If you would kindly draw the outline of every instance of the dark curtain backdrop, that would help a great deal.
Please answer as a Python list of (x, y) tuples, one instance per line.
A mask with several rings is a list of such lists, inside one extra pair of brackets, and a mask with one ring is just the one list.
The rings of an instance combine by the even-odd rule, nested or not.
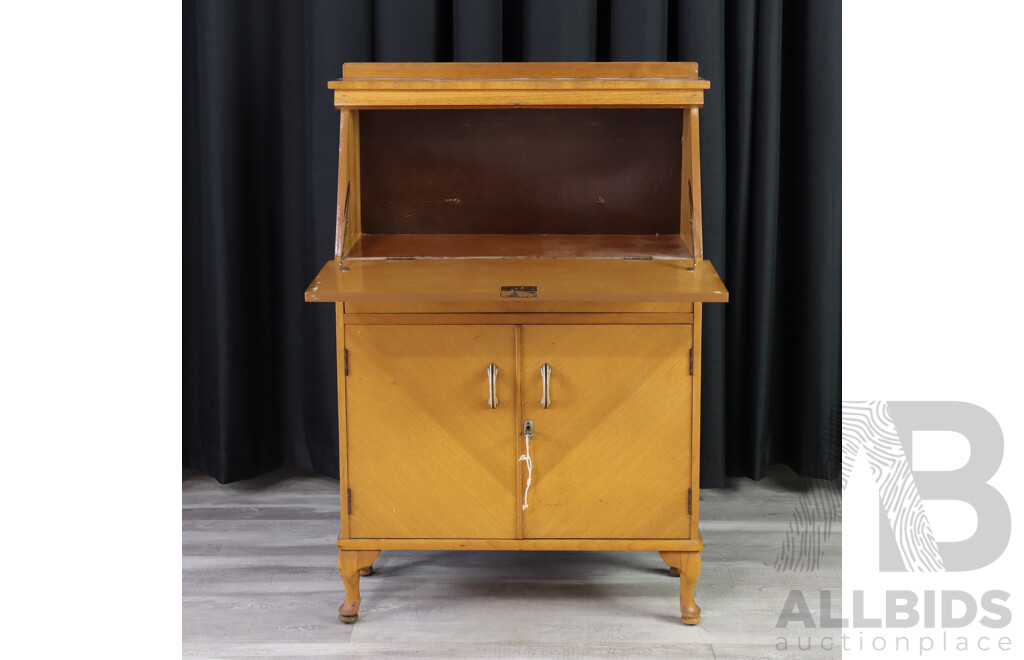
[(840, 383), (841, 3), (828, 0), (445, 0), (186, 0), (184, 4), (184, 224), (183, 465), (205, 471), (223, 482), (252, 477), (283, 466), (338, 475), (333, 305), (303, 303), (303, 290), (333, 251), (339, 118), (326, 85), (347, 61), (516, 61), (695, 60), (711, 85), (701, 119), (705, 251), (732, 292), (729, 305), (705, 305), (702, 486), (721, 486), (726, 476), (762, 477), (768, 464), (783, 463), (805, 476), (833, 478), (837, 475)]

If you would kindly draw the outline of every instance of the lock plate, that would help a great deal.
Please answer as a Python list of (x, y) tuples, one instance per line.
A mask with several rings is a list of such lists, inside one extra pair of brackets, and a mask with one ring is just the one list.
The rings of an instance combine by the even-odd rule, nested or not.
[(534, 432), (534, 425), (532, 421), (528, 419), (524, 421), (523, 428), (523, 435), (528, 438), (533, 436)]
[(505, 298), (537, 298), (537, 286), (533, 285), (520, 285), (518, 286), (502, 286), (500, 289), (500, 297)]

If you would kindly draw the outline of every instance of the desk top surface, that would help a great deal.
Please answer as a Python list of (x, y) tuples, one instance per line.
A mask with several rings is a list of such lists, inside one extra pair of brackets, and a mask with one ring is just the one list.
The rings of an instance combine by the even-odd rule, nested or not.
[(535, 259), (419, 259), (408, 261), (344, 261), (345, 272), (341, 271), (337, 261), (329, 260), (305, 292), (306, 302), (381, 301), (401, 302), (496, 301), (503, 299), (502, 289), (510, 287), (537, 287), (535, 300), (553, 302), (728, 302), (728, 292), (711, 263), (707, 261), (698, 262), (694, 271), (688, 270), (688, 263), (676, 260), (637, 261), (604, 259)]

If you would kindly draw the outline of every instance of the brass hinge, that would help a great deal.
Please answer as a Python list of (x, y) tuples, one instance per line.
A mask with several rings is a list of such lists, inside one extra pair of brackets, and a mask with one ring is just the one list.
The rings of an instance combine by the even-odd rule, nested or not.
[(626, 260), (643, 261), (652, 261), (654, 256), (627, 256), (623, 258)]
[[(349, 352), (346, 347), (343, 351), (344, 371), (344, 375), (347, 376), (349, 375)], [(692, 362), (691, 364), (691, 374), (692, 372)]]
[[(689, 374), (692, 376), (694, 372), (694, 364), (693, 347), (689, 351)], [(346, 367), (346, 374), (347, 372), (347, 366)], [(347, 361), (346, 364), (347, 365)]]
[(388, 256), (385, 261), (412, 261), (416, 258), (409, 256)]
[(352, 492), (350, 488), (347, 491), (347, 506), (348, 514), (351, 515), (352, 513)]
[[(692, 516), (692, 488), (688, 488), (687, 502), (687, 506), (688, 514)], [(351, 499), (351, 491), (349, 491), (349, 496)], [(350, 507), (351, 509), (351, 502)]]

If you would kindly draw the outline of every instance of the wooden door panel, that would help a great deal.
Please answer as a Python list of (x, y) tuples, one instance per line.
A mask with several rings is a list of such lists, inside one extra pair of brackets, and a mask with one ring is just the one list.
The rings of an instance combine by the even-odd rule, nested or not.
[[(531, 441), (533, 479), (523, 517), (524, 538), (687, 538), (690, 532), (686, 498), (690, 480), (691, 402), (692, 377), (689, 366), (692, 325), (543, 326), (532, 325), (521, 328), (523, 415), (534, 422), (535, 434)], [(542, 408), (541, 366), (550, 365), (550, 408)]]
[[(355, 538), (514, 538), (516, 526), (517, 450), (516, 342), (514, 326), (456, 326), (362, 325), (346, 327), (345, 342), (349, 352), (349, 375), (347, 381), (348, 469), (352, 500), (349, 535)], [(498, 407), (493, 409), (488, 404), (488, 364), (498, 365), (497, 387)]]

